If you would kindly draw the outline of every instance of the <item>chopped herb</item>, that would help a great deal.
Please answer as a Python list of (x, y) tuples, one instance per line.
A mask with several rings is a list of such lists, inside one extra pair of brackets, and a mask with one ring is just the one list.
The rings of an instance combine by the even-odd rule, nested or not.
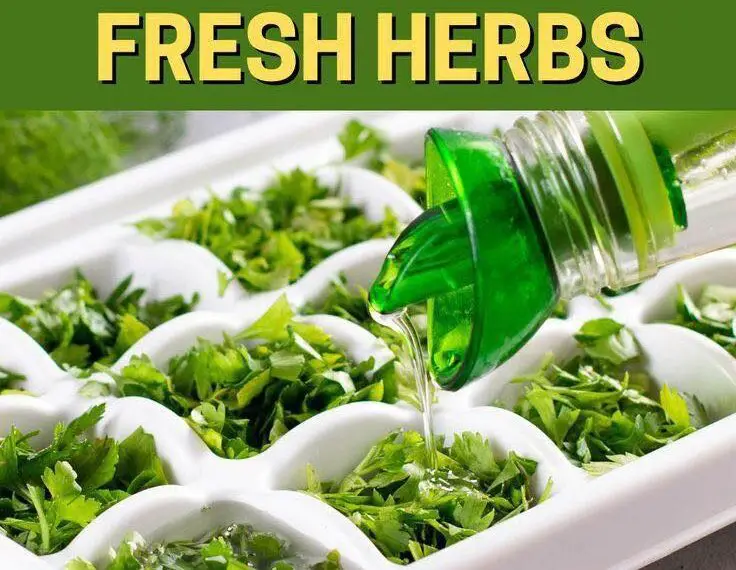
[(629, 453), (621, 455), (614, 455), (608, 456), (608, 460), (599, 462), (595, 461), (583, 464), (583, 467), (585, 471), (594, 476), (599, 476), (610, 472), (615, 469), (639, 459), (639, 456)]
[[(337, 316), (361, 326), (377, 337), (383, 339), (392, 351), (398, 356), (402, 351), (402, 337), (394, 331), (377, 323), (370, 315), (367, 291), (361, 287), (349, 288), (345, 276), (341, 276), (332, 281), (328, 294), (321, 302), (310, 304), (302, 309), (303, 314), (328, 314)], [(422, 304), (416, 304), (409, 307), (410, 317), (419, 334), (421, 343), (426, 345), (426, 306)]]
[(606, 287), (602, 289), (601, 294), (607, 297), (617, 297), (635, 290), (641, 285), (639, 284), (635, 284), (624, 287), (620, 289), (613, 289)]
[(426, 183), (425, 170), (422, 161), (409, 161), (398, 159), (387, 150), (388, 144), (382, 135), (375, 129), (357, 120), (351, 120), (344, 127), (338, 138), (343, 147), (345, 160), (350, 160), (362, 156), (367, 156), (367, 167), (388, 179), (403, 189), (418, 203), (424, 207), (426, 203)]
[[(347, 283), (345, 276), (341, 275), (330, 284), (329, 293), (319, 302), (310, 304), (302, 308), (302, 314), (327, 314), (337, 316), (354, 323), (369, 331), (378, 338), (382, 339), (397, 357), (397, 364), (400, 368), (397, 372), (401, 399), (419, 405), (416, 393), (416, 384), (412, 374), (408, 372), (411, 368), (411, 364), (405, 361), (408, 357), (404, 346), (402, 337), (390, 329), (379, 324), (370, 316), (367, 291), (361, 287), (350, 288)], [(415, 304), (408, 308), (410, 317), (419, 335), (422, 346), (426, 348), (426, 306), (422, 304)]]
[[(182, 541), (149, 544), (139, 535), (134, 533), (124, 541), (117, 550), (111, 553), (111, 562), (98, 570), (311, 570), (341, 570), (340, 557), (337, 551), (330, 552), (322, 562), (312, 563), (294, 552), (286, 543), (274, 534), (256, 531), (250, 525), (232, 524), (195, 541)], [(66, 565), (66, 570), (97, 570), (95, 566), (77, 558)]]
[(582, 354), (562, 366), (555, 365), (551, 358), (534, 374), (515, 380), (529, 385), (513, 410), (543, 430), (576, 464), (593, 464), (589, 469), (595, 472), (603, 472), (602, 462), (612, 462), (612, 466), (624, 463), (621, 458), (639, 457), (687, 435), (707, 423), (703, 407), (694, 396), (680, 394), (665, 384), (656, 398), (651, 395), (651, 378), (636, 367), (641, 352), (632, 333), (620, 323), (606, 318), (586, 322), (575, 336)]
[(363, 531), (389, 560), (401, 564), (407, 564), (460, 541), (528, 509), (545, 499), (551, 490), (551, 481), (544, 494), (537, 499), (532, 492), (532, 479), (537, 467), (537, 462), (510, 452), (506, 458), (495, 457), (489, 442), (479, 434), (468, 432), (456, 434), (451, 447), (439, 446), (439, 469), (429, 470), (424, 438), (415, 431), (393, 432), (373, 447), (357, 467), (341, 481), (322, 483), (312, 466), (308, 468), (308, 492), (324, 501), (346, 516)]
[(553, 309), (551, 315), (552, 318), (567, 319), (569, 315), (569, 311), (568, 300), (560, 299)]
[(124, 145), (115, 129), (100, 112), (61, 111), (5, 111), (0, 114), (0, 145), (3, 149), (3, 159), (0, 163), (0, 216), (9, 213), (85, 183), (90, 182), (120, 168)]
[(113, 374), (120, 394), (124, 396), (141, 396), (157, 401), (184, 418), (216, 455), (233, 459), (247, 458), (262, 452), (292, 428), (325, 410), (356, 401), (372, 401), (395, 402), (398, 394), (396, 375), (392, 361), (371, 375), (374, 359), (354, 364), (323, 330), (313, 325), (297, 322), (286, 298), (282, 296), (261, 318), (234, 338), (227, 338), (220, 344), (202, 340), (183, 354), (171, 359), (165, 371), (157, 369), (147, 356), (136, 357), (118, 374)]
[(192, 310), (198, 301), (197, 294), (188, 303), (180, 294), (163, 300), (142, 301), (146, 291), (140, 288), (131, 290), (132, 276), (120, 282), (107, 299), (101, 299), (90, 281), (78, 271), (71, 283), (57, 290), (49, 292), (40, 300), (32, 300), (0, 292), (0, 317), (7, 319), (24, 330), (40, 344), (60, 366), (82, 375), (89, 370), (94, 363), (111, 364), (150, 330), (171, 319)]
[(146, 489), (168, 483), (161, 460), (157, 455), (153, 437), (139, 428), (121, 443), (109, 438), (90, 439), (84, 434), (101, 420), (106, 407), (102, 404), (92, 408), (66, 425), (60, 424), (55, 428), (51, 444), (41, 449), (35, 449), (30, 442), (38, 432), (24, 434), (13, 427), (0, 443), (0, 528), (8, 536), (34, 553), (44, 555), (60, 551), (86, 526), (98, 515), (130, 495)]
[(19, 384), (25, 380), (25, 376), (14, 372), (0, 366), (0, 393), (13, 392), (17, 391)]
[(347, 122), (344, 126), (342, 130), (338, 135), (338, 139), (343, 148), (344, 154), (344, 160), (350, 160), (361, 156), (367, 153), (372, 155), (381, 153), (386, 149), (387, 143), (383, 136), (375, 129), (365, 124), (358, 120), (354, 119)]
[(206, 248), (227, 265), (234, 276), (219, 275), (222, 290), (232, 280), (236, 279), (249, 291), (275, 290), (293, 282), (330, 255), (351, 245), (372, 239), (393, 236), (399, 232), (399, 222), (389, 209), (380, 222), (369, 222), (361, 209), (339, 195), (339, 189), (322, 185), (314, 175), (298, 169), (291, 172), (279, 174), (274, 183), (260, 195), (237, 187), (227, 199), (213, 195), (201, 208), (189, 200), (178, 201), (169, 218), (144, 220), (136, 224), (139, 230), (150, 237), (178, 239), (194, 242)]
[(407, 161), (396, 158), (389, 155), (384, 154), (379, 157), (374, 158), (369, 162), (368, 167), (394, 183), (403, 189), (422, 207), (426, 207), (426, 180), (425, 167), (421, 161)]
[(736, 287), (730, 287), (719, 285), (707, 285), (701, 294), (698, 303), (695, 302), (684, 287), (678, 285), (678, 292), (676, 305), (677, 315), (672, 323), (688, 328), (709, 338), (727, 350), (731, 355), (736, 356)]

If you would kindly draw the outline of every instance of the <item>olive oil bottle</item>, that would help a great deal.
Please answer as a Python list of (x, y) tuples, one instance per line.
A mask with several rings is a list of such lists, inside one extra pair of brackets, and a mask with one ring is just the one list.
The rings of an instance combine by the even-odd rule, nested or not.
[(588, 112), (543, 112), (532, 119), (522, 118), (499, 138), (464, 131), (432, 130), (427, 134), (425, 150), (429, 209), (405, 229), (390, 251), (368, 297), (374, 313), (388, 315), (414, 303), (428, 301), (429, 367), (440, 386), (453, 390), (502, 363), (516, 352), (550, 315), (557, 302), (581, 294), (595, 294), (606, 287), (616, 290), (642, 282), (670, 262), (736, 244), (736, 111)]

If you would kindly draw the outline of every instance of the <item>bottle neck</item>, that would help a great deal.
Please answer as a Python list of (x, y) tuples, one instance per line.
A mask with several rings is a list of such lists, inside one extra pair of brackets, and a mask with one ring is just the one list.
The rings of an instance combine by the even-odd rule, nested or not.
[[(601, 137), (602, 121), (607, 120), (607, 114), (600, 113), (597, 133), (591, 115), (581, 112), (543, 112), (532, 119), (522, 118), (504, 136), (504, 143), (531, 207), (535, 211), (546, 240), (562, 298), (568, 299), (579, 294), (596, 294), (605, 287), (620, 289), (642, 281), (656, 273), (660, 264), (657, 253), (671, 246), (676, 225), (672, 217), (669, 197), (679, 194), (676, 179), (666, 180), (657, 164), (648, 172), (657, 174), (656, 184), (660, 195), (645, 196), (640, 191), (641, 185), (631, 175), (638, 167), (641, 178), (648, 171), (639, 165), (626, 164), (626, 159), (617, 143), (606, 148)], [(622, 163), (617, 172), (612, 156), (613, 152)], [(652, 161), (658, 158), (652, 153)]]

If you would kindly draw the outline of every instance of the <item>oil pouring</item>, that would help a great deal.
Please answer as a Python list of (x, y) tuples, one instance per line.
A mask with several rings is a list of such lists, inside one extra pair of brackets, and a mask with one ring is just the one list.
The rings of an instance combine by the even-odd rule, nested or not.
[(393, 330), (405, 340), (404, 344), (407, 348), (411, 371), (414, 377), (422, 413), (424, 437), (427, 461), (430, 471), (434, 471), (439, 467), (438, 462), (436, 439), (434, 435), (432, 408), (434, 397), (434, 385), (431, 377), (428, 372), (421, 343), (417, 332), (406, 309), (401, 309), (391, 313), (381, 313), (376, 311), (371, 307), (370, 312), (373, 319), (380, 324)]
[(619, 289), (644, 281), (672, 262), (736, 244), (736, 112), (593, 111), (589, 112), (543, 112), (532, 119), (522, 118), (499, 138), (468, 132), (433, 129), (427, 134), (425, 152), (429, 209), (405, 229), (390, 251), (368, 297), (374, 314), (391, 315), (414, 303), (428, 301), (428, 347), (430, 372), (441, 386), (453, 391), (508, 359), (534, 334), (560, 300), (583, 294), (596, 294), (604, 287)]

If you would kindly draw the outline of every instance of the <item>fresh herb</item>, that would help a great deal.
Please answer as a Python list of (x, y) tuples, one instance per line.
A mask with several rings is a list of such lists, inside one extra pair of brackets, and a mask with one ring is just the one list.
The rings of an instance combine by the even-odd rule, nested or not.
[(383, 238), (396, 235), (400, 226), (391, 210), (386, 211), (385, 218), (378, 222), (369, 222), (361, 209), (339, 195), (339, 189), (324, 185), (313, 175), (298, 169), (291, 172), (279, 174), (274, 183), (260, 195), (237, 187), (227, 199), (213, 195), (201, 208), (189, 200), (178, 201), (169, 218), (144, 220), (136, 224), (139, 230), (150, 237), (178, 239), (194, 242), (206, 248), (226, 264), (233, 276), (221, 275), (221, 290), (236, 278), (246, 289), (253, 291), (274, 290), (293, 282), (330, 255), (351, 245), (375, 238)]
[(626, 286), (619, 289), (612, 289), (608, 287), (604, 287), (601, 291), (601, 295), (611, 298), (620, 296), (636, 290), (641, 284), (634, 284), (632, 285)]
[(551, 315), (552, 318), (563, 319), (567, 319), (569, 315), (569, 305), (568, 300), (560, 299), (553, 309)]
[(403, 189), (424, 208), (426, 204), (426, 183), (425, 170), (422, 161), (409, 161), (398, 159), (389, 152), (387, 143), (383, 136), (375, 129), (357, 120), (351, 120), (345, 125), (338, 138), (343, 148), (345, 161), (363, 156), (367, 157), (367, 167), (388, 179)]
[(348, 161), (357, 158), (366, 154), (374, 155), (379, 154), (386, 150), (388, 144), (382, 134), (375, 129), (356, 119), (352, 119), (345, 124), (342, 130), (338, 135), (338, 139), (343, 149), (344, 155), (344, 160)]
[[(403, 339), (398, 333), (377, 323), (370, 315), (367, 291), (361, 287), (351, 288), (347, 283), (346, 276), (342, 275), (332, 281), (327, 295), (320, 302), (309, 304), (301, 310), (305, 314), (328, 314), (337, 316), (361, 326), (377, 337), (382, 339), (398, 357), (402, 352)], [(420, 341), (425, 345), (427, 336), (426, 309), (425, 304), (415, 304), (408, 308), (411, 319), (420, 337)]]
[(25, 380), (25, 376), (14, 372), (6, 368), (0, 367), (0, 393), (16, 392), (19, 387), (19, 384)]
[(545, 499), (551, 491), (551, 481), (543, 494), (536, 500), (532, 491), (532, 479), (537, 467), (537, 462), (510, 452), (506, 458), (495, 457), (489, 442), (479, 434), (468, 432), (456, 434), (451, 447), (438, 446), (439, 469), (429, 470), (424, 439), (418, 432), (393, 432), (373, 447), (357, 467), (341, 481), (322, 483), (312, 466), (308, 468), (308, 492), (324, 501), (345, 515), (364, 532), (388, 559), (399, 564), (407, 564), (460, 541), (524, 511)]
[[(419, 400), (416, 392), (416, 384), (412, 371), (412, 365), (408, 360), (408, 356), (402, 337), (394, 331), (377, 323), (370, 315), (367, 292), (361, 287), (350, 288), (347, 283), (345, 276), (341, 275), (331, 283), (327, 295), (319, 302), (309, 304), (301, 309), (303, 314), (327, 314), (337, 316), (354, 323), (369, 331), (378, 338), (383, 340), (396, 356), (396, 377), (398, 384), (399, 398), (420, 408)], [(426, 306), (422, 304), (415, 304), (408, 308), (409, 314), (413, 324), (419, 335), (422, 346), (426, 348)]]
[(636, 369), (641, 352), (631, 331), (616, 321), (604, 318), (586, 322), (575, 336), (582, 354), (562, 366), (555, 365), (551, 358), (534, 374), (515, 380), (529, 385), (513, 410), (542, 429), (575, 463), (584, 464), (596, 463), (590, 470), (601, 473), (601, 462), (622, 463), (621, 458), (639, 457), (685, 436), (707, 423), (704, 408), (694, 396), (680, 394), (665, 384), (656, 399), (650, 394), (652, 381), (646, 373)]
[[(111, 561), (103, 570), (316, 570), (341, 570), (340, 557), (337, 551), (330, 552), (322, 562), (311, 563), (293, 552), (288, 545), (274, 534), (256, 531), (250, 525), (232, 524), (199, 540), (149, 544), (139, 535), (135, 533), (125, 540), (112, 555)], [(96, 570), (95, 566), (77, 558), (66, 565), (66, 570)]]
[(87, 182), (97, 179), (118, 169), (124, 148), (114, 129), (100, 112), (87, 113), (76, 111), (60, 112), (38, 111), (4, 111), (0, 115), (0, 145), (3, 149), (3, 159), (0, 163), (0, 215), (6, 214)]
[(81, 375), (95, 363), (111, 364), (135, 343), (152, 329), (173, 318), (192, 310), (198, 301), (197, 294), (188, 302), (180, 295), (161, 300), (144, 301), (145, 289), (131, 289), (132, 277), (124, 278), (106, 300), (100, 298), (91, 282), (78, 271), (71, 283), (46, 295), (40, 300), (32, 300), (0, 292), (0, 317), (7, 319), (23, 329), (41, 345), (59, 365)]
[(5, 534), (34, 553), (44, 555), (60, 551), (95, 517), (130, 495), (151, 487), (167, 484), (167, 478), (152, 437), (140, 428), (122, 442), (107, 438), (90, 439), (85, 434), (101, 420), (106, 407), (102, 404), (92, 408), (66, 425), (60, 424), (55, 428), (51, 444), (38, 450), (31, 445), (31, 440), (38, 432), (24, 434), (13, 427), (8, 435), (0, 441), (0, 527)]
[(202, 340), (183, 354), (170, 360), (166, 371), (157, 369), (147, 356), (136, 357), (118, 374), (112, 373), (122, 396), (141, 396), (157, 401), (186, 419), (189, 424), (217, 455), (234, 459), (246, 458), (262, 452), (292, 428), (325, 410), (356, 401), (396, 402), (398, 391), (395, 371), (391, 361), (373, 374), (374, 359), (355, 364), (336, 346), (324, 331), (316, 326), (296, 321), (286, 298), (282, 296), (261, 318), (234, 338), (226, 338), (221, 345)]
[(672, 323), (688, 328), (709, 338), (725, 348), (731, 355), (736, 356), (736, 287), (730, 287), (719, 285), (707, 285), (701, 294), (698, 303), (695, 302), (684, 287), (678, 285), (678, 292), (676, 304), (677, 314)]

